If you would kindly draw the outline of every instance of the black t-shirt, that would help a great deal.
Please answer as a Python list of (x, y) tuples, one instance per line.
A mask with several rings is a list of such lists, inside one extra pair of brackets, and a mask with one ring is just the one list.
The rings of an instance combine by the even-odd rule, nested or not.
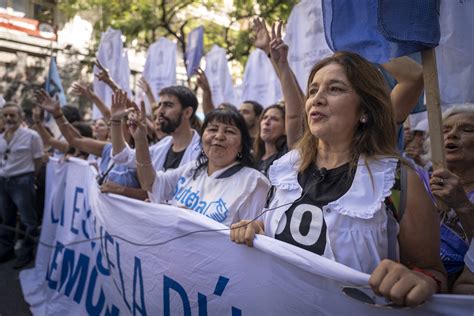
[(327, 228), (322, 210), (322, 207), (344, 195), (349, 189), (352, 183), (356, 169), (355, 167), (349, 174), (350, 164), (348, 163), (339, 167), (328, 170), (324, 169), (320, 170), (313, 165), (298, 175), (298, 181), (303, 190), (302, 196), (292, 204), (290, 208), (286, 211), (284, 217), (280, 223), (284, 228), (275, 235), (276, 239), (289, 243), (319, 255), (323, 255), (326, 245), (326, 234)]
[(268, 177), (268, 172), (269, 168), (273, 163), (276, 160), (280, 158), (288, 152), (288, 148), (286, 144), (285, 144), (281, 150), (268, 158), (264, 160), (260, 160), (258, 163), (258, 170), (266, 176)]
[(164, 170), (173, 169), (174, 169), (178, 168), (182, 159), (184, 155), (185, 150), (184, 150), (180, 152), (174, 152), (172, 148), (172, 146), (167, 153), (166, 158), (164, 165)]

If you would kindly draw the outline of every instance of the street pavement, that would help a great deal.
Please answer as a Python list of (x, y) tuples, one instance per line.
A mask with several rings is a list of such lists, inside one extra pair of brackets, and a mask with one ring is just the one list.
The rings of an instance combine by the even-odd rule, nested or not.
[[(20, 284), (19, 276), (20, 270), (13, 269), (13, 267), (15, 260), (13, 259), (0, 265), (0, 316), (27, 316), (32, 315), (27, 304), (24, 300)], [(34, 260), (30, 264), (23, 268), (24, 269), (32, 268), (34, 265)]]

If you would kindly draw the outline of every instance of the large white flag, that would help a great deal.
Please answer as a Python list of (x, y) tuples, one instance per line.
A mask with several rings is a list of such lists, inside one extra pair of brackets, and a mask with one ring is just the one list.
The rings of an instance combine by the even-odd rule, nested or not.
[(206, 66), (205, 73), (208, 79), (212, 94), (213, 103), (216, 106), (223, 102), (227, 102), (235, 104), (235, 95), (231, 76), (229, 70), (228, 63), (225, 50), (217, 45), (213, 45), (213, 46), (206, 56)]
[(461, 1), (441, 0), (440, 17), (441, 37), (439, 45), (436, 49), (439, 82), (441, 101), (442, 105), (466, 103), (474, 103), (474, 37), (473, 33), (474, 27), (474, 1)]
[[(147, 57), (143, 72), (143, 76), (148, 82), (156, 100), (158, 100), (159, 91), (163, 88), (169, 86), (176, 85), (176, 58), (177, 52), (176, 43), (173, 42), (163, 37), (162, 37), (150, 46), (147, 52)], [(148, 101), (145, 97), (147, 108), (149, 107)]]
[(280, 82), (268, 57), (261, 49), (256, 49), (250, 54), (245, 68), (243, 82), (242, 98), (241, 103), (247, 100), (256, 101), (265, 107), (277, 103), (282, 99), (282, 95)]
[[(129, 93), (130, 89), (129, 81), (130, 71), (128, 63), (128, 56), (126, 52), (123, 48), (122, 40), (121, 38), (122, 34), (120, 30), (115, 30), (109, 27), (108, 31), (102, 34), (97, 54), (97, 58), (104, 67), (108, 69), (111, 77), (121, 88)], [(113, 91), (104, 83), (94, 77), (93, 87), (95, 92), (104, 102), (109, 108), (111, 105)], [(102, 117), (101, 113), (98, 110), (94, 105), (93, 114), (93, 120)], [(99, 73), (99, 69), (94, 65), (94, 74)]]
[[(48, 167), (48, 197), (44, 214), (41, 240), (43, 249), (34, 269), (23, 271), (20, 275), (24, 295), (34, 315), (285, 315), (414, 315), (473, 315), (474, 296), (436, 295), (423, 305), (414, 309), (375, 305), (370, 302), (386, 303), (366, 288), (369, 276), (325, 258), (266, 236), (256, 236), (254, 249), (232, 243), (229, 239), (229, 228), (198, 213), (170, 206), (147, 203), (113, 195), (101, 194), (96, 184), (90, 167), (86, 162), (73, 159), (67, 165), (66, 175), (62, 165), (55, 163)], [(55, 184), (56, 176), (61, 181)]]
[(292, 9), (286, 28), (286, 32), (284, 40), (289, 46), (289, 63), (295, 74), (299, 84), (303, 91), (305, 91), (310, 71), (313, 65), (321, 59), (332, 54), (332, 52), (327, 44), (325, 36), (321, 5), (321, 1), (309, 0), (303, 0)]

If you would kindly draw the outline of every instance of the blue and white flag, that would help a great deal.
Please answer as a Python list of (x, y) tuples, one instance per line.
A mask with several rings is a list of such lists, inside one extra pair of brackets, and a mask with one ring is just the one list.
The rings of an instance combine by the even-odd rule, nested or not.
[(262, 49), (256, 49), (250, 54), (244, 71), (242, 96), (241, 103), (247, 100), (256, 101), (265, 107), (277, 103), (282, 99), (282, 95), (280, 82), (268, 57)]
[(214, 44), (212, 48), (206, 56), (206, 66), (205, 73), (209, 83), (212, 95), (213, 102), (216, 106), (224, 102), (235, 104), (236, 102), (232, 79), (230, 73), (226, 53), (224, 49)]
[(190, 78), (199, 66), (203, 53), (203, 37), (204, 27), (200, 26), (191, 31), (188, 35), (186, 50), (186, 67), (188, 78)]
[[(158, 100), (158, 95), (161, 89), (168, 86), (176, 85), (176, 58), (177, 52), (176, 43), (173, 42), (163, 37), (162, 37), (148, 48), (146, 61), (143, 72), (143, 76), (147, 81), (156, 100)], [(147, 109), (151, 108), (147, 98), (144, 98)]]
[(440, 16), (441, 34), (440, 45), (436, 48), (436, 52), (441, 102), (442, 105), (470, 103), (474, 103), (474, 37), (473, 33), (474, 27), (474, 1), (461, 1), (441, 0)]
[(48, 94), (53, 98), (56, 94), (59, 99), (61, 106), (63, 106), (67, 104), (65, 93), (62, 85), (57, 66), (55, 57), (51, 57), (49, 70), (47, 79), (45, 85), (45, 89)]
[(440, 37), (439, 14), (439, 0), (430, 1), (422, 0), (401, 0), (397, 1), (387, 0), (369, 0), (359, 1), (337, 0), (322, 0), (324, 27), (328, 46), (334, 51), (350, 51), (360, 54), (370, 61), (382, 64), (394, 58), (410, 54), (424, 49), (436, 47)]
[[(111, 78), (125, 91), (130, 92), (129, 79), (130, 71), (128, 65), (128, 58), (126, 53), (124, 52), (122, 40), (121, 38), (122, 34), (120, 30), (115, 30), (109, 27), (108, 31), (102, 34), (97, 54), (97, 58), (104, 67), (109, 70)], [(112, 89), (103, 82), (94, 77), (93, 87), (95, 92), (103, 101), (106, 105), (110, 107), (113, 93)], [(103, 117), (96, 107), (93, 108), (93, 119)], [(94, 74), (98, 74), (101, 70), (94, 66)]]
[(323, 58), (332, 54), (331, 50), (327, 44), (324, 31), (321, 7), (321, 0), (303, 0), (293, 8), (286, 27), (286, 33), (283, 40), (289, 45), (288, 60), (291, 67), (294, 72), (298, 82), (303, 91), (305, 91), (310, 71), (314, 64)]

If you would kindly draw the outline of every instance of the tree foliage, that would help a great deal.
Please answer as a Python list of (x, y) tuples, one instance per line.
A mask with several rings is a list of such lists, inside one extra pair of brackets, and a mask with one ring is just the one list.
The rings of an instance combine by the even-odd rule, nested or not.
[(176, 40), (181, 51), (185, 53), (187, 35), (192, 29), (200, 25), (204, 25), (204, 45), (205, 51), (209, 50), (214, 43), (227, 50), (229, 60), (236, 60), (244, 64), (252, 48), (252, 42), (249, 27), (251, 19), (259, 16), (269, 21), (286, 20), (292, 8), (299, 0), (235, 0), (233, 7), (227, 14), (229, 18), (228, 22), (223, 25), (217, 23), (208, 17), (191, 14), (190, 11), (198, 11), (202, 6), (216, 13), (223, 13), (224, 0), (136, 0), (132, 1), (120, 0), (61, 0), (58, 5), (68, 18), (81, 11), (91, 10), (98, 15), (94, 27), (96, 39), (110, 26), (116, 29), (120, 29), (126, 37), (127, 46), (135, 39), (139, 48), (145, 49), (162, 36)]

